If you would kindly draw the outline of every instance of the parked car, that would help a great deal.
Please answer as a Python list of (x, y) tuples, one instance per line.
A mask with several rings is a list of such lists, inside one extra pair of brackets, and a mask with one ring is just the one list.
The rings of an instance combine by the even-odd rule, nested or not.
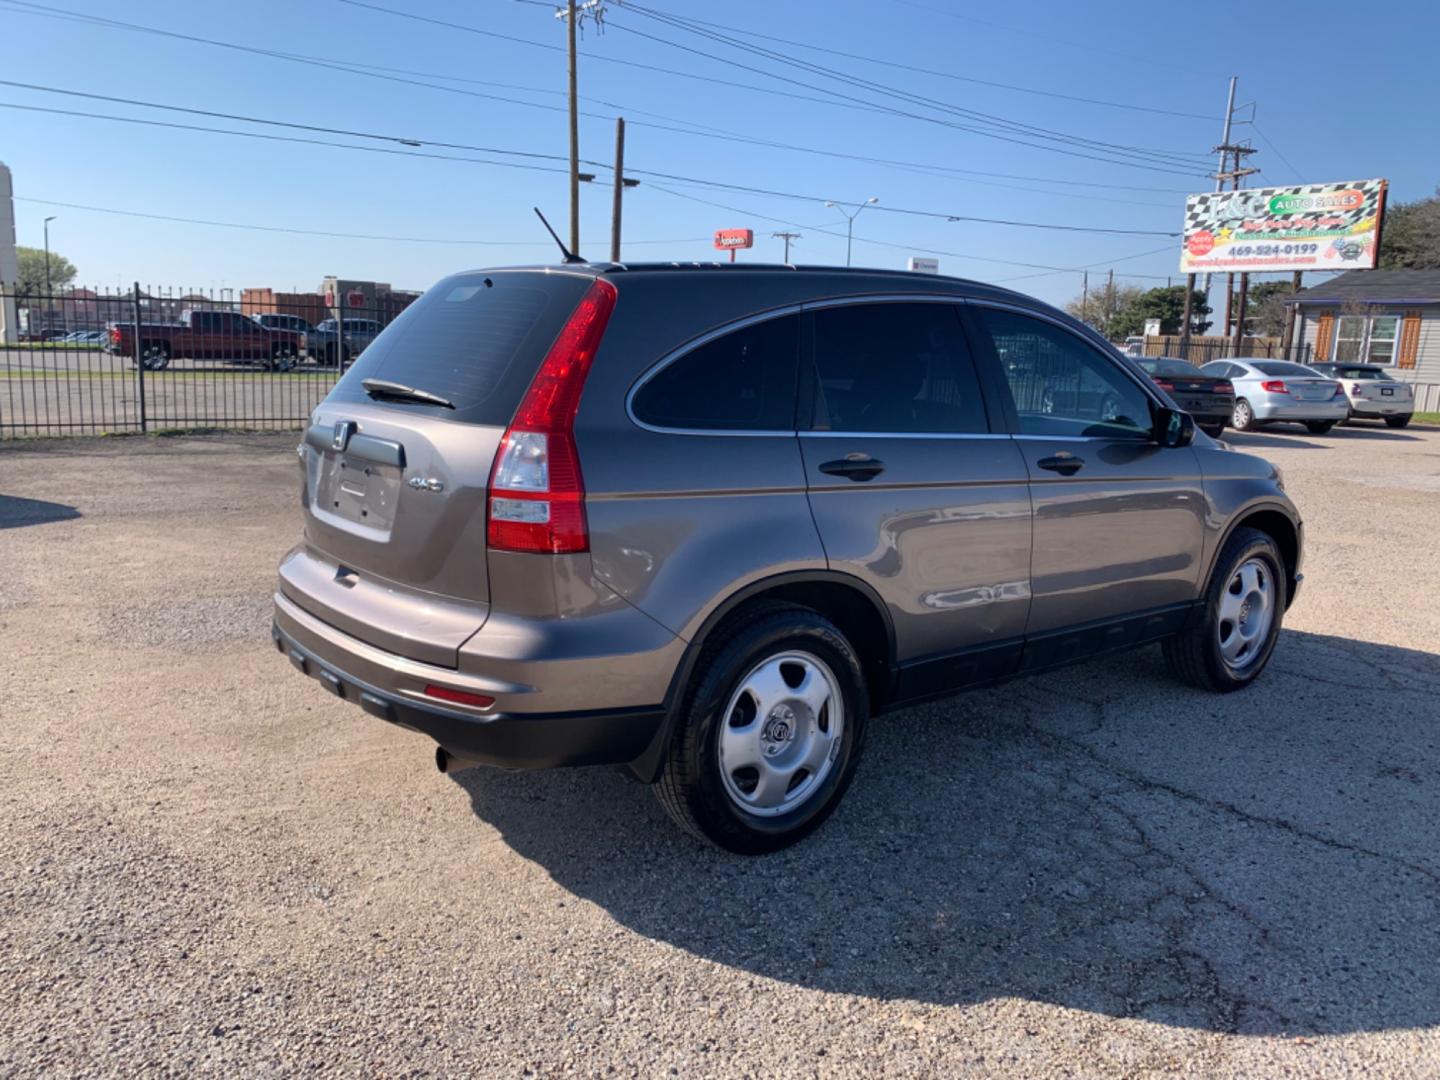
[(1182, 409), (1191, 414), (1202, 431), (1212, 437), (1219, 437), (1232, 417), (1235, 404), (1234, 386), (1228, 379), (1204, 374), (1194, 365), (1180, 359), (1160, 357), (1156, 358), (1136, 358), (1139, 365)]
[(307, 339), (315, 333), (315, 327), (307, 320), (299, 316), (284, 313), (266, 312), (252, 316), (260, 325), (268, 329), (281, 330), (287, 330), (307, 335)]
[(1334, 379), (1321, 376), (1312, 368), (1291, 362), (1247, 357), (1211, 361), (1199, 369), (1202, 374), (1230, 380), (1236, 397), (1230, 425), (1237, 431), (1247, 431), (1261, 425), (1277, 422), (1301, 423), (1313, 434), (1325, 434), (1346, 417), (1348, 410), (1344, 389)]
[[(432, 736), (440, 769), (622, 764), (655, 786), (671, 817), (697, 836), (739, 853), (771, 851), (801, 838), (830, 814), (851, 780), (871, 715), (962, 689), (1157, 640), (1178, 679), (1215, 692), (1240, 690), (1263, 672), (1301, 577), (1302, 524), (1273, 465), (1210, 440), (1130, 361), (1068, 315), (1013, 291), (935, 275), (892, 272), (631, 263), (494, 270), (454, 275), (431, 289), (373, 342), (315, 410), (297, 451), (306, 532), (280, 565), (271, 635), (296, 668), (373, 716)], [(1073, 388), (1084, 374), (1110, 387), (1106, 398), (1048, 397), (1047, 382)]]
[[(347, 364), (355, 357), (361, 354), (380, 332), (382, 328), (379, 322), (370, 319), (346, 318), (344, 322), (344, 334), (343, 351), (338, 358), (342, 364)], [(333, 366), (337, 363), (336, 324), (335, 319), (327, 319), (319, 323), (311, 340), (311, 354), (317, 363), (324, 363)]]
[(1348, 403), (1347, 420), (1360, 419), (1382, 420), (1391, 428), (1404, 428), (1409, 424), (1414, 412), (1414, 388), (1408, 383), (1393, 379), (1382, 366), (1351, 363), (1317, 363), (1312, 368), (1318, 374), (1336, 379), (1345, 391)]
[[(249, 317), (235, 312), (212, 310), (186, 310), (178, 323), (140, 323), (140, 363), (148, 370), (162, 370), (175, 358), (255, 363), (275, 371), (290, 371), (306, 348), (305, 335), (293, 331), (267, 329)], [(134, 357), (135, 323), (115, 323), (109, 328), (108, 349), (120, 355)]]

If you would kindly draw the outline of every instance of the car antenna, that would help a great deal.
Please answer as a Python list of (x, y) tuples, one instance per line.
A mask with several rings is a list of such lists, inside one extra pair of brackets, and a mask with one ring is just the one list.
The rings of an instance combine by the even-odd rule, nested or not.
[(532, 207), (534, 211), (559, 248), (564, 258), (564, 264), (588, 264), (586, 260), (567, 249), (538, 207)]

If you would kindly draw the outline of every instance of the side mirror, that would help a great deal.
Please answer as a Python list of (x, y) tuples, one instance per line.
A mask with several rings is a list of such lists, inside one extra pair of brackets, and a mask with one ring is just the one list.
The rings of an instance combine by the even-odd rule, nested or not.
[(1167, 448), (1182, 448), (1192, 444), (1196, 428), (1193, 418), (1186, 412), (1168, 408), (1160, 408), (1156, 418), (1156, 439), (1159, 444)]

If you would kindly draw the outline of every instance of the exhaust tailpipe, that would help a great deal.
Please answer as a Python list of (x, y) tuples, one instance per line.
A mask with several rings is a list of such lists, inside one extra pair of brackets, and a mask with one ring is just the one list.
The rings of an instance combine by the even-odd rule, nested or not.
[(436, 746), (435, 760), (438, 771), (444, 774), (451, 774), (463, 770), (476, 767), (482, 763), (471, 759), (460, 757), (447, 750), (442, 746)]

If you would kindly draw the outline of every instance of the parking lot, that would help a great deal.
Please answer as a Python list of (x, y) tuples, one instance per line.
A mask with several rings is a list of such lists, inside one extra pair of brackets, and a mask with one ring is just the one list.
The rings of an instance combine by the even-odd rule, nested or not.
[(436, 773), (428, 739), (371, 719), (295, 673), (269, 642), (269, 599), (277, 560), (300, 534), (293, 435), (30, 442), (0, 448), (0, 696), (7, 732), (0, 744), (0, 1075), (179, 1073), (222, 1068), (258, 1077), (321, 1069), (379, 1075), (1074, 1075), (1081, 1076), (1438, 1075), (1440, 1044), (1440, 431), (1366, 426), (1315, 437), (1286, 431), (1232, 436), (1233, 446), (1275, 460), (1307, 522), (1306, 580), (1269, 670), (1253, 689), (1221, 699), (1172, 684), (1156, 648), (890, 715), (875, 723), (851, 793), (820, 834), (778, 855), (749, 861), (699, 847), (671, 825), (650, 792), (615, 771)]

